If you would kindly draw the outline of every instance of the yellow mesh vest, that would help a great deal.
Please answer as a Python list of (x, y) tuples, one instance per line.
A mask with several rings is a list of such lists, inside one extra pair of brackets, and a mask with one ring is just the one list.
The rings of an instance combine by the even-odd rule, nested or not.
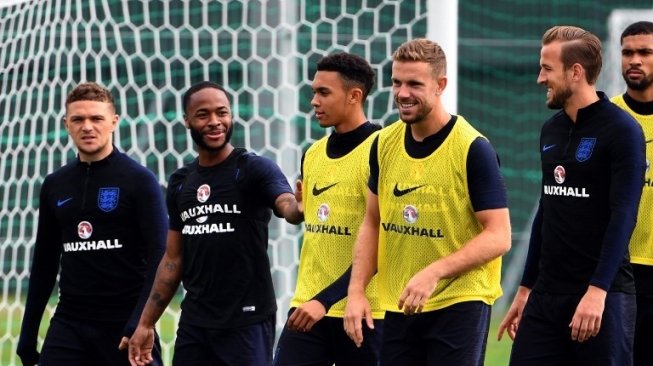
[[(482, 227), (475, 217), (468, 193), (466, 165), (468, 151), (471, 144), (480, 134), (462, 116), (458, 116), (456, 123), (446, 140), (428, 158), (416, 159), (409, 156), (404, 148), (405, 123), (398, 121), (380, 131), (378, 152), (379, 172), (378, 194), (380, 213), (380, 228), (378, 265), (379, 295), (383, 310), (399, 312), (397, 304), (404, 287), (413, 275), (437, 259), (448, 255), (458, 250), (481, 231)], [(501, 259), (499, 258), (453, 279), (444, 279), (439, 282), (433, 294), (428, 300), (423, 311), (437, 310), (460, 302), (477, 300), (491, 305), (501, 295), (500, 278)]]
[[(326, 153), (327, 137), (322, 138), (311, 146), (305, 154), (303, 169), (303, 199), (305, 216), (303, 244), (301, 250), (296, 290), (289, 306), (296, 307), (309, 300), (340, 277), (351, 265), (353, 247), (366, 210), (366, 201), (368, 189), (370, 147), (378, 132), (373, 134), (348, 154), (336, 159), (329, 158)], [(384, 313), (380, 309), (376, 292), (376, 279), (373, 278), (367, 289), (367, 296), (371, 304), (374, 319), (383, 319)], [(344, 317), (345, 298), (332, 306), (326, 316)]]
[(612, 102), (619, 106), (631, 115), (641, 126), (644, 132), (646, 143), (646, 160), (647, 166), (644, 184), (640, 202), (636, 226), (632, 234), (630, 242), (630, 254), (632, 263), (647, 265), (653, 265), (653, 216), (651, 209), (653, 206), (653, 188), (652, 175), (650, 169), (650, 163), (653, 158), (653, 115), (641, 115), (636, 113), (628, 107), (623, 98), (623, 94), (611, 98)]

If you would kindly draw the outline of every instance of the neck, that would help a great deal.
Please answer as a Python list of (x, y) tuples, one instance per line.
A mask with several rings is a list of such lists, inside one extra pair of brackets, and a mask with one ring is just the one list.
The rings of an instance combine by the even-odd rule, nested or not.
[(87, 154), (83, 152), (80, 149), (78, 152), (78, 157), (81, 162), (90, 163), (96, 162), (104, 159), (108, 156), (113, 152), (113, 145), (109, 145), (109, 147), (92, 154)]
[(636, 90), (629, 88), (627, 89), (626, 93), (633, 99), (638, 102), (645, 103), (649, 102), (653, 102), (653, 84), (647, 88), (643, 90)]
[(204, 167), (208, 167), (217, 165), (225, 161), (234, 149), (234, 148), (229, 142), (221, 149), (216, 151), (208, 150), (202, 148), (198, 148), (198, 157), (199, 165)]
[(435, 134), (443, 128), (451, 119), (451, 116), (441, 105), (434, 108), (426, 118), (418, 122), (409, 125), (410, 127), (412, 136), (415, 141), (421, 142), (426, 138)]
[(359, 127), (367, 121), (367, 119), (361, 107), (356, 112), (352, 113), (351, 117), (349, 117), (344, 121), (334, 126), (335, 132), (341, 134), (349, 132), (354, 130)]
[(577, 118), (578, 110), (586, 107), (599, 100), (595, 87), (592, 85), (586, 85), (580, 89), (576, 90), (572, 96), (568, 99), (566, 104), (564, 108), (565, 113), (570, 117), (573, 122), (576, 122)]

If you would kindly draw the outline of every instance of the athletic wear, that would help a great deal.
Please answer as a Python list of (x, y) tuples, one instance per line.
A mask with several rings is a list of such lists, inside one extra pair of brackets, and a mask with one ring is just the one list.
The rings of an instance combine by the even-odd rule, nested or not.
[(524, 309), (516, 337), (513, 344), (510, 360), (510, 366), (539, 366), (562, 365), (591, 366), (627, 366), (632, 365), (633, 332), (635, 323), (635, 295), (618, 292), (607, 293), (599, 334), (583, 342), (579, 342), (571, 340), (571, 329), (569, 325), (583, 294), (562, 294), (542, 293), (537, 290), (533, 290)]
[(649, 365), (651, 356), (649, 348), (653, 341), (653, 214), (651, 213), (653, 205), (653, 174), (650, 169), (650, 164), (653, 159), (653, 102), (638, 102), (631, 98), (628, 94), (624, 93), (610, 99), (616, 104), (630, 114), (641, 126), (644, 132), (646, 143), (646, 170), (642, 193), (640, 201), (636, 225), (631, 238), (629, 249), (634, 273), (637, 299), (637, 311), (634, 346), (634, 366)]
[(195, 326), (187, 324), (178, 328), (174, 356), (171, 364), (185, 366), (266, 366), (272, 363), (272, 349), (275, 337), (275, 315), (262, 321), (251, 325), (226, 329), (218, 329)]
[[(54, 317), (50, 322), (42, 349), (40, 365), (51, 366), (82, 366), (91, 365), (106, 366), (129, 365), (127, 349), (119, 351), (117, 345), (122, 336), (122, 326), (116, 326), (109, 324), (100, 324), (60, 317)], [(157, 334), (152, 351), (153, 362), (149, 366), (162, 366), (160, 341)]]
[(272, 161), (241, 149), (234, 149), (226, 160), (215, 166), (203, 167), (199, 165), (197, 159), (173, 173), (169, 181), (167, 199), (170, 216), (170, 229), (181, 232), (183, 239), (183, 270), (182, 283), (187, 292), (181, 305), (182, 310), (179, 326), (190, 325), (203, 328), (232, 328), (250, 325), (264, 321), (276, 313), (276, 301), (271, 276), (268, 255), (268, 225), (275, 202), (279, 195), (292, 192), (287, 180), (278, 167)]
[[(632, 109), (625, 100), (628, 96), (625, 94), (613, 97), (612, 101), (631, 115), (639, 124), (643, 129), (646, 142), (646, 170), (637, 219), (637, 224), (633, 232), (630, 242), (630, 254), (632, 263), (653, 266), (653, 209), (653, 173), (650, 169), (650, 162), (653, 161), (653, 109), (653, 102), (649, 103), (649, 114), (641, 114)], [(653, 288), (653, 284), (649, 285)]]
[[(327, 136), (315, 142), (306, 152), (302, 167), (304, 216), (304, 237), (302, 245), (295, 294), (289, 306), (296, 307), (312, 299), (335, 281), (351, 266), (353, 246), (364, 215), (367, 196), (367, 181), (369, 177), (369, 152), (375, 130), (369, 123), (358, 128), (364, 131), (365, 139), (354, 146), (346, 155), (335, 158), (329, 157), (328, 149), (334, 144), (327, 141), (335, 141)], [(367, 289), (367, 295), (373, 310), (373, 318), (383, 319), (383, 311), (379, 309), (376, 291), (376, 282), (374, 278)], [(329, 308), (327, 315), (340, 318), (344, 317), (346, 286), (341, 289), (339, 301)], [(357, 128), (348, 134), (360, 134)]]
[(538, 216), (533, 224), (531, 240), (522, 285), (545, 292), (576, 294), (585, 293), (589, 284), (607, 290), (634, 293), (634, 281), (628, 258), (628, 241), (635, 225), (645, 166), (644, 136), (641, 129), (629, 115), (608, 100), (604, 93), (598, 92), (600, 100), (584, 108), (579, 109), (575, 123), (561, 110), (545, 123), (542, 129), (540, 143), (542, 166), (542, 194)]
[(351, 273), (352, 251), (366, 208), (370, 145), (380, 126), (367, 122), (352, 131), (342, 134), (334, 133), (315, 142), (307, 151), (302, 160), (303, 198), (305, 216), (304, 227), (304, 239), (302, 244), (296, 290), (290, 305), (292, 311), (303, 303), (315, 299), (324, 305), (328, 313), (307, 332), (293, 332), (285, 326), (281, 334), (275, 357), (275, 366), (304, 365), (377, 365), (381, 340), (383, 311), (379, 307), (376, 288), (376, 279), (372, 280), (366, 291), (376, 325), (374, 331), (366, 328), (362, 348), (357, 348), (344, 331), (343, 320), (348, 284)]
[[(112, 153), (101, 161), (87, 163), (75, 160), (45, 178), (40, 193), (39, 220), (30, 280), (18, 351), (24, 363), (33, 364), (37, 361), (36, 345), (38, 330), (42, 315), (53, 288), (60, 266), (59, 300), (54, 317), (99, 326), (122, 327), (122, 336), (131, 336), (149, 294), (154, 276), (164, 250), (167, 231), (167, 220), (161, 187), (151, 172), (114, 148)], [(117, 352), (120, 337), (104, 339)], [(92, 364), (100, 364), (101, 360), (94, 358)], [(85, 349), (84, 344), (76, 344), (81, 349)]]
[[(348, 337), (343, 328), (343, 318), (327, 317), (322, 319), (313, 326), (310, 332), (303, 332), (291, 331), (284, 327), (276, 349), (273, 366), (291, 365), (302, 366), (363, 366), (367, 365), (377, 366), (381, 349), (381, 340), (384, 328), (384, 320), (374, 319), (374, 329), (368, 328), (366, 322), (362, 322), (363, 341), (360, 348)], [(288, 316), (295, 310), (290, 309)]]
[(482, 230), (474, 213), (478, 211), (507, 207), (506, 189), (499, 170), (498, 158), (489, 142), (461, 116), (452, 116), (448, 123), (435, 134), (419, 142), (415, 141), (407, 124), (399, 121), (381, 130), (371, 149), (369, 189), (378, 196), (380, 215), (378, 263), (378, 285), (381, 305), (386, 311), (380, 365), (417, 365), (430, 364), (471, 365), (482, 364), (484, 356), (490, 317), (490, 306), (501, 293), (500, 282), (501, 259), (496, 259), (484, 265), (453, 278), (440, 280), (433, 294), (427, 301), (422, 313), (405, 316), (397, 306), (402, 291), (411, 277), (437, 259), (457, 251)]
[(486, 347), (491, 315), (491, 306), (479, 301), (458, 303), (440, 310), (409, 315), (393, 312), (386, 312), (381, 362), (380, 366), (420, 366), (427, 365), (450, 366), (484, 366)]
[[(412, 135), (404, 122), (397, 122), (381, 130), (378, 139), (378, 173), (370, 178), (370, 189), (379, 193), (380, 225), (378, 264), (379, 293), (382, 307), (388, 311), (401, 312), (397, 304), (403, 289), (411, 277), (431, 263), (458, 250), (483, 230), (474, 214), (475, 210), (470, 199), (467, 164), (470, 148), (477, 139), (483, 137), (463, 118), (457, 115), (447, 124), (452, 126), (437, 133), (444, 135), (439, 146), (429, 155), (419, 158), (410, 155), (405, 142)], [(434, 292), (423, 308), (425, 312), (441, 309), (456, 303), (468, 301), (481, 301), (490, 305), (501, 295), (500, 280), (501, 258), (496, 259), (454, 278), (440, 280)], [(483, 183), (492, 188), (483, 190), (490, 196), (505, 196), (505, 188), (499, 174), (495, 174), (499, 179)], [(499, 170), (495, 153), (482, 161), (489, 161), (487, 169)], [(495, 201), (496, 205), (484, 209), (506, 207), (505, 200), (493, 198), (484, 201)]]
[[(629, 115), (608, 100), (604, 93), (598, 92), (599, 100), (578, 110), (575, 124), (563, 110), (555, 114), (542, 127), (540, 142), (542, 169), (542, 193), (539, 209), (533, 224), (528, 256), (521, 285), (533, 289), (528, 299), (513, 346), (512, 365), (528, 365), (564, 363), (575, 360), (577, 364), (600, 365), (630, 365), (632, 361), (632, 340), (634, 328), (634, 281), (628, 255), (628, 241), (635, 225), (645, 166), (644, 136), (641, 129)], [(569, 325), (580, 301), (591, 284), (608, 292), (599, 334), (582, 343), (572, 341)]]

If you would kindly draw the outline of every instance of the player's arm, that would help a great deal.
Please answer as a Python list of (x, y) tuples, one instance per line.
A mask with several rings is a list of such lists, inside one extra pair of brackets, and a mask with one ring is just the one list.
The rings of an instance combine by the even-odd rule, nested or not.
[(542, 214), (542, 204), (540, 199), (537, 212), (532, 223), (529, 247), (521, 282), (510, 307), (499, 326), (498, 330), (497, 339), (501, 340), (504, 332), (507, 332), (509, 337), (514, 341), (518, 329), (527, 300), (539, 274), (539, 266), (541, 246)]
[[(301, 206), (301, 201), (298, 201), (296, 197), (296, 193), (286, 193), (288, 192), (280, 194), (275, 201), (275, 212), (279, 213), (286, 221), (292, 224), (298, 224), (303, 222), (304, 218), (303, 209)], [(297, 186), (298, 194), (301, 195), (301, 182), (298, 181)]]
[(373, 329), (374, 325), (369, 302), (365, 294), (365, 290), (377, 270), (378, 244), (379, 236), (380, 212), (378, 198), (378, 190), (380, 171), (378, 156), (378, 143), (379, 139), (377, 135), (371, 145), (369, 156), (369, 166), (368, 191), (366, 202), (366, 210), (353, 250), (352, 272), (347, 294), (348, 298), (345, 310), (344, 327), (347, 334), (359, 348), (363, 343), (362, 325), (362, 318), (366, 321), (368, 328)]
[(505, 184), (499, 170), (499, 162), (496, 153), (488, 141), (483, 138), (478, 138), (471, 145), (467, 159), (468, 190), (475, 217), (482, 228), (481, 232), (466, 243), (458, 250), (433, 262), (417, 273), (409, 280), (400, 296), (398, 305), (406, 314), (410, 314), (421, 311), (426, 302), (435, 289), (440, 279), (455, 277), (487, 263), (499, 257), (508, 251), (511, 245), (511, 232)]
[(596, 336), (600, 330), (606, 297), (616, 274), (626, 257), (630, 237), (635, 226), (646, 166), (646, 159), (645, 154), (646, 148), (644, 135), (641, 129), (632, 118), (623, 113), (628, 120), (621, 120), (614, 124), (620, 131), (613, 133), (614, 139), (610, 145), (610, 172), (611, 180), (609, 196), (610, 216), (601, 247), (601, 251), (598, 263), (585, 294), (580, 300), (570, 324), (572, 341), (584, 342), (592, 336)]
[(147, 172), (147, 175), (143, 176), (135, 186), (137, 190), (134, 195), (136, 201), (134, 205), (137, 210), (137, 221), (135, 226), (144, 242), (146, 256), (147, 272), (141, 289), (139, 298), (125, 327), (119, 349), (127, 348), (129, 339), (135, 330), (144, 307), (150, 293), (155, 276), (165, 250), (168, 222), (167, 211), (161, 189), (153, 174)]
[(328, 286), (321, 291), (311, 299), (297, 307), (290, 316), (287, 322), (288, 329), (296, 331), (310, 331), (315, 324), (322, 319), (333, 305), (347, 296), (347, 290), (351, 275), (351, 265), (341, 276)]
[(300, 193), (293, 192), (288, 183), (286, 178), (276, 164), (268, 158), (258, 156), (248, 157), (246, 162), (242, 163), (247, 166), (247, 172), (252, 175), (245, 179), (249, 180), (250, 184), (254, 184), (258, 187), (257, 191), (261, 194), (264, 199), (272, 204), (275, 215), (282, 217), (288, 222), (292, 224), (299, 224), (304, 220), (303, 210), (295, 195), (301, 195), (301, 187), (299, 184), (296, 188)]
[(152, 362), (152, 351), (154, 339), (154, 328), (156, 323), (163, 313), (176, 292), (182, 278), (183, 270), (183, 266), (182, 235), (180, 231), (170, 230), (168, 232), (166, 250), (158, 267), (156, 275), (150, 295), (144, 308), (137, 327), (129, 341), (129, 360), (131, 364), (141, 366)]
[(26, 303), (17, 349), (17, 353), (24, 365), (36, 365), (39, 360), (39, 354), (37, 350), (37, 341), (39, 328), (44, 311), (55, 284), (60, 260), (62, 246), (60, 236), (61, 231), (57, 223), (56, 217), (47, 204), (49, 198), (46, 192), (49, 184), (46, 178), (41, 191), (40, 196), (39, 218), (37, 236), (35, 244)]
[(433, 293), (440, 279), (453, 278), (480, 266), (504, 254), (509, 250), (511, 237), (508, 208), (481, 211), (475, 213), (477, 219), (483, 228), (481, 232), (469, 241), (459, 250), (435, 261), (414, 275), (408, 282), (399, 299), (398, 308), (404, 309), (404, 313), (409, 314), (420, 312), (428, 299)]
[(380, 218), (378, 196), (370, 191), (368, 192), (366, 212), (355, 243), (354, 248), (351, 279), (348, 288), (348, 298), (345, 311), (344, 322), (345, 331), (359, 348), (363, 341), (362, 324), (364, 318), (369, 329), (374, 328), (370, 304), (365, 294), (365, 290), (377, 270), (378, 242)]

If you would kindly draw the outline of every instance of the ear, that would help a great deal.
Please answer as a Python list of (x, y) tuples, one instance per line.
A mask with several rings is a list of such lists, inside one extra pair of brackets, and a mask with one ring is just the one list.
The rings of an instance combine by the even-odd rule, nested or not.
[(574, 82), (578, 82), (585, 79), (585, 71), (583, 67), (583, 66), (578, 63), (574, 63), (571, 67), (570, 69), (571, 73), (571, 77)]
[(442, 93), (445, 89), (447, 85), (448, 80), (446, 76), (443, 75), (443, 76), (438, 77), (437, 82), (438, 88), (437, 86), (436, 95), (440, 96)]
[(347, 99), (348, 104), (353, 104), (362, 103), (363, 95), (363, 91), (359, 88), (354, 87), (356, 88), (349, 89), (351, 90), (348, 93), (348, 101)]
[(119, 120), (119, 116), (118, 114), (114, 114), (112, 121), (112, 132), (115, 131), (115, 130), (118, 125)]
[(185, 127), (188, 129), (190, 128), (188, 117), (185, 113), (183, 116), (184, 122)]

